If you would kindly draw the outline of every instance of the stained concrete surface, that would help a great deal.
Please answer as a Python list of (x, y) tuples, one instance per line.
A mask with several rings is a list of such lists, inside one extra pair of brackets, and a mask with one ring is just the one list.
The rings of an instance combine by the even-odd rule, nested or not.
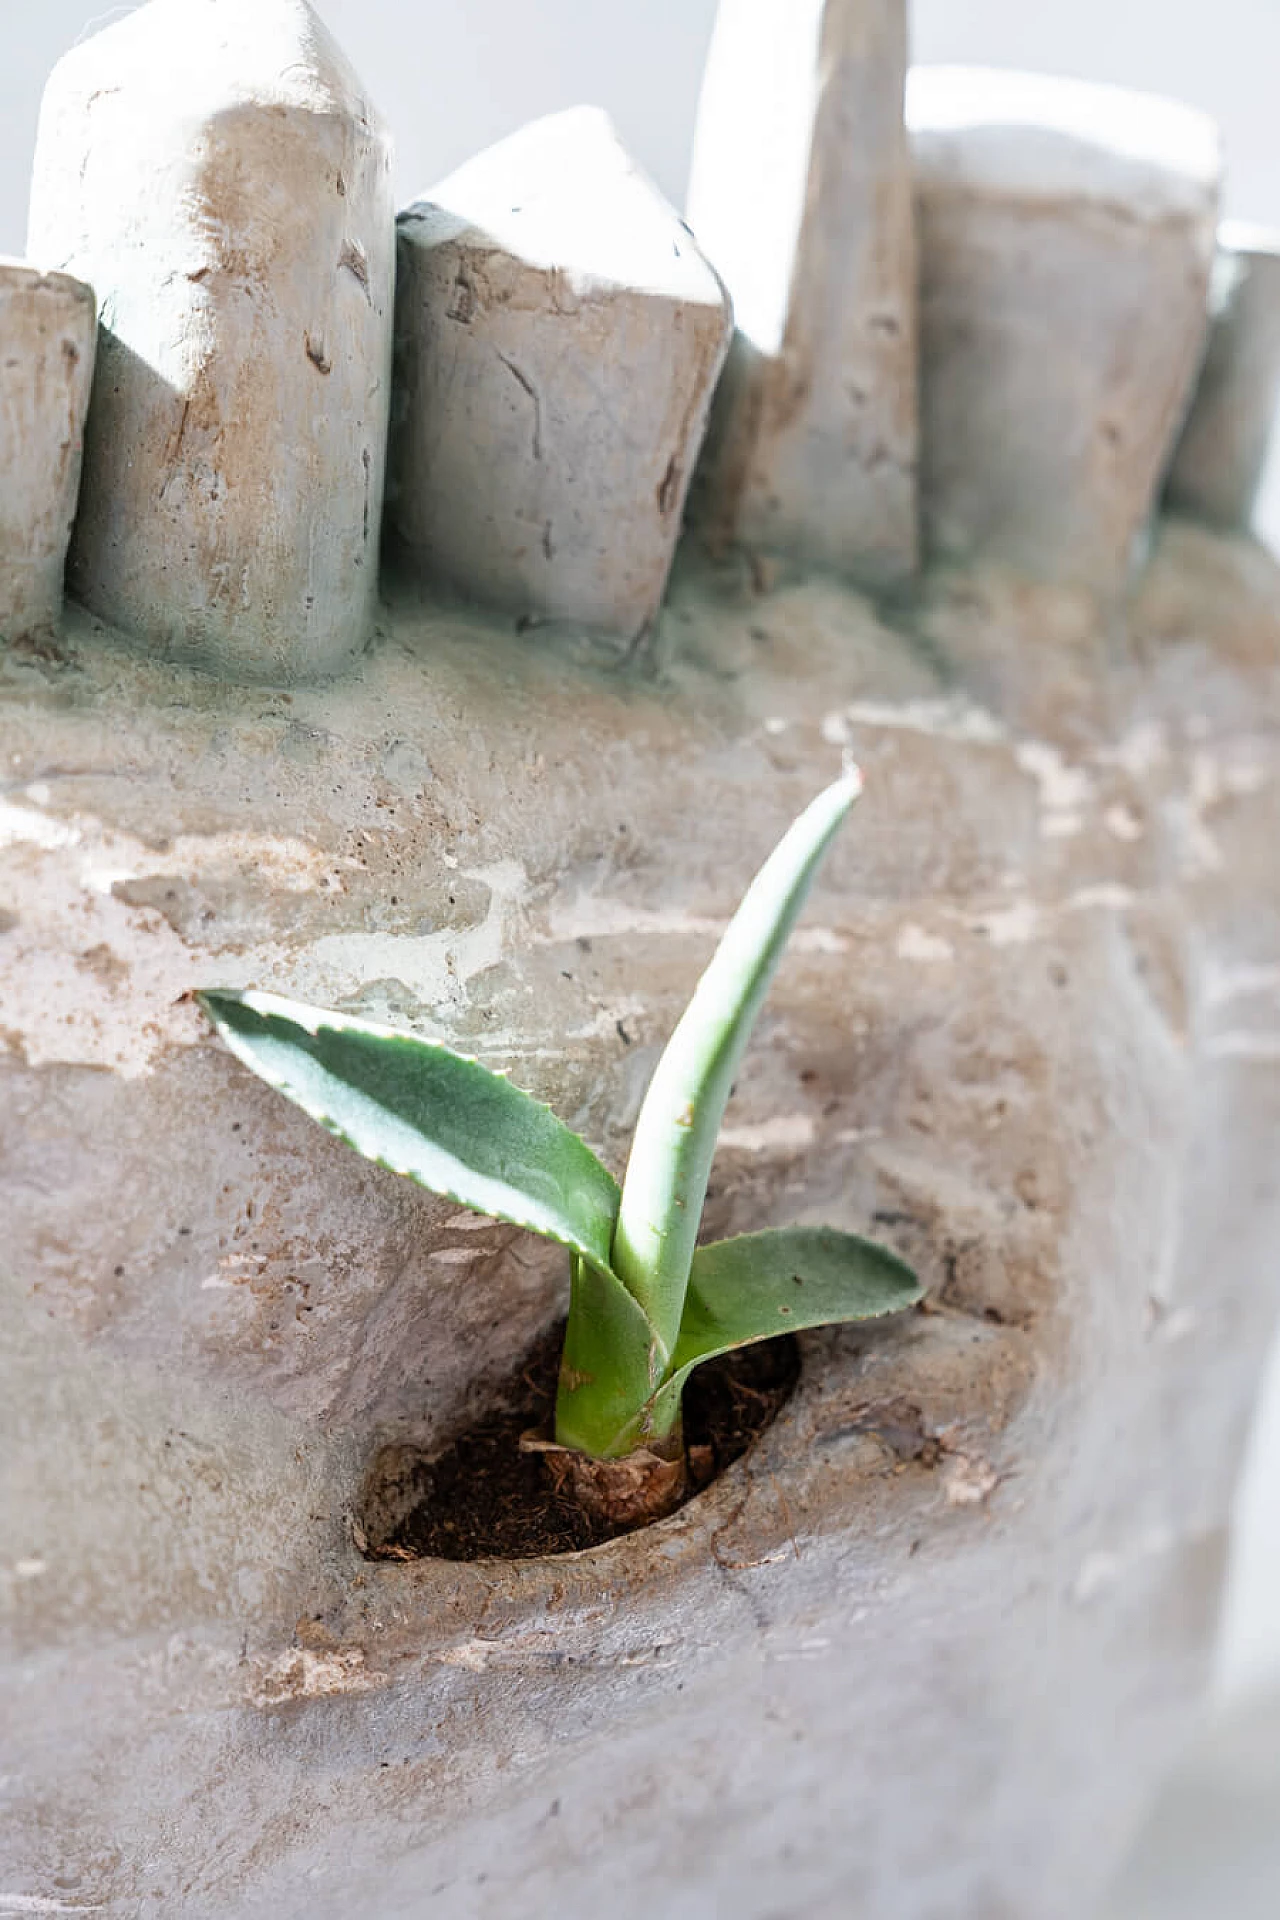
[[(935, 578), (898, 625), (818, 579), (761, 597), (745, 578), (681, 567), (654, 660), (630, 663), (549, 629), (534, 637), (397, 592), (360, 670), (328, 688), (239, 690), (143, 657), (76, 613), (62, 643), (4, 657), (3, 1210), (6, 1227), (3, 1892), (123, 1915), (202, 1916), (619, 1911), (1058, 1920), (1097, 1897), (1193, 1721), (1210, 1669), (1232, 1490), (1275, 1302), (1277, 1067), (1270, 981), (1280, 960), (1274, 853), (1280, 623), (1276, 569), (1252, 546), (1170, 524), (1127, 623), (1099, 623), (1085, 600), (986, 572)], [(868, 783), (786, 965), (728, 1115), (707, 1230), (819, 1218), (883, 1233), (921, 1267), (928, 1309), (896, 1327), (810, 1337), (798, 1396), (755, 1454), (662, 1527), (580, 1557), (513, 1568), (368, 1565), (350, 1524), (364, 1466), (378, 1444), (451, 1432), (559, 1307), (560, 1263), (501, 1227), (462, 1234), (451, 1209), (354, 1160), (220, 1053), (181, 994), (196, 984), (253, 982), (404, 1022), (508, 1067), (619, 1166), (647, 1069), (759, 854), (849, 749)]]

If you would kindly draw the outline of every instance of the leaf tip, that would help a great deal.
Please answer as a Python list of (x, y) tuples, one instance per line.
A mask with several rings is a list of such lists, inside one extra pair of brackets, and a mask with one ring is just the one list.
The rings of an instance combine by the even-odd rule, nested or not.
[(841, 777), (832, 784), (831, 793), (838, 805), (842, 816), (848, 811), (863, 792), (865, 782), (860, 768), (847, 754), (842, 765)]

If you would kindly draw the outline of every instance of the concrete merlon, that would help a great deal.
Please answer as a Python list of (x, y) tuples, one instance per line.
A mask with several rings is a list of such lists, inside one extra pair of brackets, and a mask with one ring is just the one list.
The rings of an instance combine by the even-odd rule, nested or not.
[(915, 267), (909, 160), (901, 113), (906, 57), (905, 0), (721, 0), (699, 109), (688, 208), (690, 224), (730, 286), (738, 328), (730, 368), (717, 399), (713, 433), (697, 495), (697, 517), (713, 548), (735, 543), (828, 566), (874, 588), (894, 584), (912, 572), (916, 560), (915, 462), (916, 458)]
[(928, 548), (947, 557), (987, 554), (1033, 574), (1112, 592), (1124, 584), (1203, 353), (1220, 169), (1217, 129), (1203, 115), (1174, 103), (1048, 76), (938, 67), (913, 71), (906, 86), (921, 255), (922, 515)]
[(96, 310), (93, 289), (74, 277), (0, 256), (0, 639), (19, 640), (55, 626), (61, 610), (65, 561), (80, 481), (84, 426), (95, 356)]
[(906, 113), (917, 185), (1009, 196), (1053, 206), (1064, 200), (1114, 207), (1131, 218), (1157, 220), (1184, 217), (1200, 223), (1215, 216), (1222, 167), (1220, 135), (1211, 117), (1179, 102), (1122, 88), (1050, 75), (981, 67), (926, 66), (912, 68), (906, 85)]
[(1169, 504), (1226, 528), (1248, 528), (1274, 442), (1280, 383), (1280, 232), (1229, 221), (1222, 225), (1213, 277), (1209, 342), (1194, 400), (1171, 467), (1166, 494)]
[(468, 596), (521, 613), (576, 622), (631, 637), (646, 628), (658, 611), (731, 322), (727, 294), (678, 217), (625, 153), (604, 113), (577, 108), (534, 123), (468, 163), (400, 216), (397, 312), (397, 399), (389, 478), (389, 516), (413, 565)]
[(390, 381), (395, 229), (389, 141), (349, 65), (305, 0), (154, 0), (73, 50), (52, 73), (42, 109), (31, 200), (30, 252), (93, 281), (102, 312), (101, 366), (88, 421), (82, 501), (68, 564), (73, 591), (95, 612), (155, 648), (235, 675), (295, 678), (333, 671), (363, 645), (375, 600)]

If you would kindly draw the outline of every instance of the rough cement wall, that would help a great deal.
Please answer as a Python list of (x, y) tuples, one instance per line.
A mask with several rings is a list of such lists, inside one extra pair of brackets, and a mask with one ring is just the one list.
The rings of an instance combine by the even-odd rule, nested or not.
[[(198, 673), (78, 609), (0, 650), (0, 933), (3, 1504), (0, 1909), (214, 1920), (614, 1912), (915, 1920), (1074, 1920), (1101, 1885), (1190, 1714), (1209, 1656), (1232, 1482), (1275, 1299), (1280, 913), (1275, 866), (1280, 624), (1277, 570), (1244, 539), (1170, 522), (1130, 603), (974, 562), (927, 576), (893, 618), (818, 576), (775, 587), (754, 553), (713, 568), (689, 547), (645, 661), (573, 629), (437, 606), (389, 576), (372, 645), (341, 682), (264, 686)], [(648, 1071), (760, 854), (850, 748), (868, 785), (785, 964), (728, 1114), (706, 1225), (713, 1235), (796, 1219), (870, 1229), (917, 1263), (930, 1295), (904, 1324), (806, 1336), (798, 1395), (755, 1451), (669, 1522), (584, 1555), (514, 1566), (367, 1563), (353, 1525), (364, 1469), (380, 1445), (453, 1433), (560, 1307), (560, 1257), (364, 1165), (235, 1067), (182, 996), (195, 985), (256, 983), (436, 1034), (513, 1071), (619, 1167)]]
[[(1274, 1292), (1276, 659), (1275, 575), (1247, 549), (1188, 529), (1168, 534), (1124, 650), (1108, 669), (1067, 602), (967, 577), (928, 612), (935, 665), (833, 589), (737, 605), (686, 579), (672, 608), (685, 658), (658, 684), (478, 623), (398, 609), (361, 673), (335, 691), (215, 693), (76, 622), (55, 659), (11, 652), (2, 675), (7, 747), (4, 1120), (6, 1595), (9, 1606), (7, 1887), (136, 1914), (340, 1913), (419, 1914), (440, 1882), (444, 1912), (585, 1911), (622, 1877), (628, 1913), (699, 1863), (686, 1911), (898, 1913), (1065, 1915), (1100, 1881), (1189, 1707), (1207, 1657), (1231, 1482)], [(365, 1564), (350, 1530), (361, 1470), (380, 1441), (448, 1433), (557, 1307), (559, 1261), (361, 1164), (235, 1069), (177, 996), (196, 982), (256, 980), (455, 1038), (550, 1099), (618, 1166), (645, 1074), (753, 860), (849, 739), (866, 765), (869, 791), (784, 972), (730, 1112), (708, 1224), (718, 1233), (798, 1217), (872, 1228), (918, 1260), (932, 1294), (907, 1328), (808, 1338), (800, 1394), (759, 1451), (670, 1523), (570, 1562), (464, 1568)]]

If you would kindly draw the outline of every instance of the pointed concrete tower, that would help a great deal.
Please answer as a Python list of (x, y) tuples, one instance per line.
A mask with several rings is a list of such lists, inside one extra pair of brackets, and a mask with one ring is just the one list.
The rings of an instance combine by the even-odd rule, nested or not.
[(913, 68), (907, 91), (920, 246), (922, 411), (921, 498), (925, 543), (933, 556), (962, 561), (984, 556), (1036, 577), (1112, 595), (1124, 587), (1139, 550), (1204, 349), (1221, 168), (1218, 132), (1208, 117), (1180, 104), (1108, 86), (1001, 69)]
[(429, 575), (474, 598), (524, 614), (572, 621), (627, 637), (641, 634), (658, 611), (730, 326), (726, 293), (678, 217), (625, 153), (604, 113), (583, 107), (536, 122), (472, 160), (400, 216), (396, 400), (388, 511), (411, 560)]
[(96, 318), (92, 289), (64, 274), (44, 274), (19, 261), (0, 259), (0, 642), (23, 639), (53, 628), (61, 609), (65, 560), (80, 480), (84, 425), (94, 362)]
[(389, 393), (395, 218), (388, 139), (356, 76), (306, 0), (154, 0), (68, 53), (51, 76), (41, 113), (28, 240), (32, 257), (93, 282), (101, 319), (100, 361), (87, 432), (82, 502), (68, 566), (72, 588), (92, 610), (161, 650), (234, 674), (286, 678), (331, 672), (364, 643), (374, 605)]
[(916, 559), (916, 393), (915, 272), (910, 169), (902, 112), (906, 49), (906, 0), (721, 0), (699, 109), (688, 208), (690, 226), (730, 288), (738, 329), (716, 403), (708, 452), (696, 484), (694, 513), (713, 550), (734, 545), (828, 567), (873, 590), (894, 586), (912, 573)]
[(1280, 420), (1280, 232), (1243, 223), (1226, 221), (1220, 230), (1211, 294), (1212, 325), (1195, 397), (1169, 473), (1166, 496), (1170, 506), (1226, 529), (1250, 529), (1268, 468), (1275, 461)]

